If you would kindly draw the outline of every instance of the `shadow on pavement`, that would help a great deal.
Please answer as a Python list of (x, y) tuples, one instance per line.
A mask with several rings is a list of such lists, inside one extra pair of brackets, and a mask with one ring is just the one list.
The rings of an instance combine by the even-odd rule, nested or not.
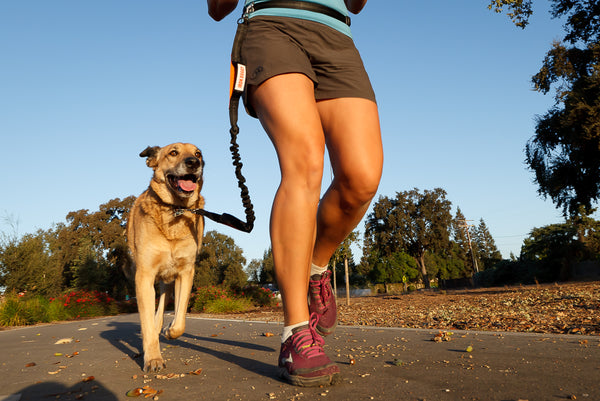
[[(164, 345), (170, 345), (200, 353), (209, 355), (240, 367), (251, 372), (271, 378), (277, 378), (276, 365), (262, 362), (254, 358), (249, 358), (239, 355), (243, 352), (236, 353), (237, 349), (273, 353), (279, 350), (249, 342), (229, 340), (220, 338), (206, 337), (184, 333), (179, 339), (167, 340), (161, 335), (160, 342)], [(141, 371), (143, 367), (143, 358), (142, 341), (139, 323), (117, 321), (107, 324), (113, 329), (101, 332), (101, 337), (130, 358), (138, 365)], [(209, 344), (221, 345), (231, 348), (227, 351), (219, 351)], [(181, 337), (193, 341), (193, 343), (189, 341), (181, 341)]]
[(91, 380), (86, 382), (80, 382), (68, 388), (63, 384), (55, 382), (45, 382), (32, 385), (25, 388), (8, 397), (6, 400), (15, 401), (36, 401), (48, 399), (73, 400), (79, 400), (84, 399), (88, 401), (100, 400), (105, 401), (117, 401), (118, 397), (107, 389), (99, 382), (95, 380)]

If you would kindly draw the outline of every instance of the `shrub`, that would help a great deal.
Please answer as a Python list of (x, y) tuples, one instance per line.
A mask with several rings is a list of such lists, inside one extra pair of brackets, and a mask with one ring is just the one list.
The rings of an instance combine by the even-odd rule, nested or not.
[(87, 317), (114, 315), (118, 313), (118, 308), (116, 302), (106, 294), (98, 291), (75, 290), (71, 291), (51, 300), (51, 303), (58, 303), (64, 306), (66, 314), (72, 319)]
[[(198, 287), (191, 297), (190, 305), (192, 311), (196, 312), (217, 313), (226, 313), (243, 312), (253, 308), (256, 302), (252, 296), (243, 290), (235, 292), (225, 287), (211, 286)], [(261, 302), (266, 302), (266, 298), (270, 297), (263, 291), (260, 291)]]
[(7, 294), (3, 302), (0, 306), (0, 326), (16, 326), (25, 325), (30, 323), (28, 315), (26, 311), (24, 303), (14, 294)]
[(204, 312), (208, 304), (216, 300), (223, 299), (229, 299), (233, 298), (233, 294), (228, 290), (226, 288), (214, 286), (206, 286), (202, 287), (198, 287), (194, 293), (192, 294), (190, 303), (191, 305), (191, 309), (196, 312)]
[(273, 306), (277, 304), (278, 300), (274, 292), (268, 289), (261, 287), (253, 285), (254, 286), (247, 286), (242, 289), (238, 291), (238, 295), (242, 297), (248, 298), (252, 303), (254, 305), (258, 307)]
[(205, 307), (204, 312), (209, 313), (237, 313), (246, 311), (253, 308), (253, 303), (249, 299), (243, 298), (226, 298), (224, 299), (216, 299), (209, 302), (207, 304)]

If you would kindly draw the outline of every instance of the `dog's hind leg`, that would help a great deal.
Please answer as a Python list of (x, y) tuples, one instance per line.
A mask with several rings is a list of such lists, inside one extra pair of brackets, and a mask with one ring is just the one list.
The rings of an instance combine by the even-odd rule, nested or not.
[(156, 330), (156, 325), (154, 312), (155, 308), (155, 301), (154, 278), (148, 275), (141, 274), (139, 269), (136, 273), (136, 294), (138, 305), (138, 309), (140, 317), (143, 345), (144, 359), (144, 371), (158, 371), (166, 366), (160, 352), (159, 339), (159, 335), (160, 331)]
[(193, 283), (194, 269), (192, 268), (184, 271), (175, 279), (174, 296), (175, 309), (174, 314), (174, 319), (168, 328), (164, 331), (164, 335), (169, 339), (174, 339), (182, 335), (185, 329), (185, 321), (188, 304), (192, 286)]

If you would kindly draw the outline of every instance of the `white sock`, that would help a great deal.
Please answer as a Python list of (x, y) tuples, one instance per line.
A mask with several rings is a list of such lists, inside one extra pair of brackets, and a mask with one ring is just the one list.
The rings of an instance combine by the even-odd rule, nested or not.
[(322, 267), (318, 266), (313, 263), (312, 262), (310, 275), (312, 276), (316, 274), (317, 275), (321, 275), (328, 270), (328, 265), (326, 265)]
[(284, 326), (281, 339), (282, 343), (286, 341), (293, 333), (292, 334), (293, 329), (304, 325), (308, 325), (310, 321), (305, 321), (292, 325), (288, 326)]

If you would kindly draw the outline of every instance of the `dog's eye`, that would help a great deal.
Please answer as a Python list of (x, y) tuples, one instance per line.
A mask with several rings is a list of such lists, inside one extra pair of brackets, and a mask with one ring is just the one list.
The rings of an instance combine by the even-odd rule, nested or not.
[(200, 151), (196, 151), (195, 153), (195, 157), (200, 158), (202, 157), (202, 155)]
[(172, 156), (177, 156), (178, 154), (177, 150), (173, 150), (168, 153)]

